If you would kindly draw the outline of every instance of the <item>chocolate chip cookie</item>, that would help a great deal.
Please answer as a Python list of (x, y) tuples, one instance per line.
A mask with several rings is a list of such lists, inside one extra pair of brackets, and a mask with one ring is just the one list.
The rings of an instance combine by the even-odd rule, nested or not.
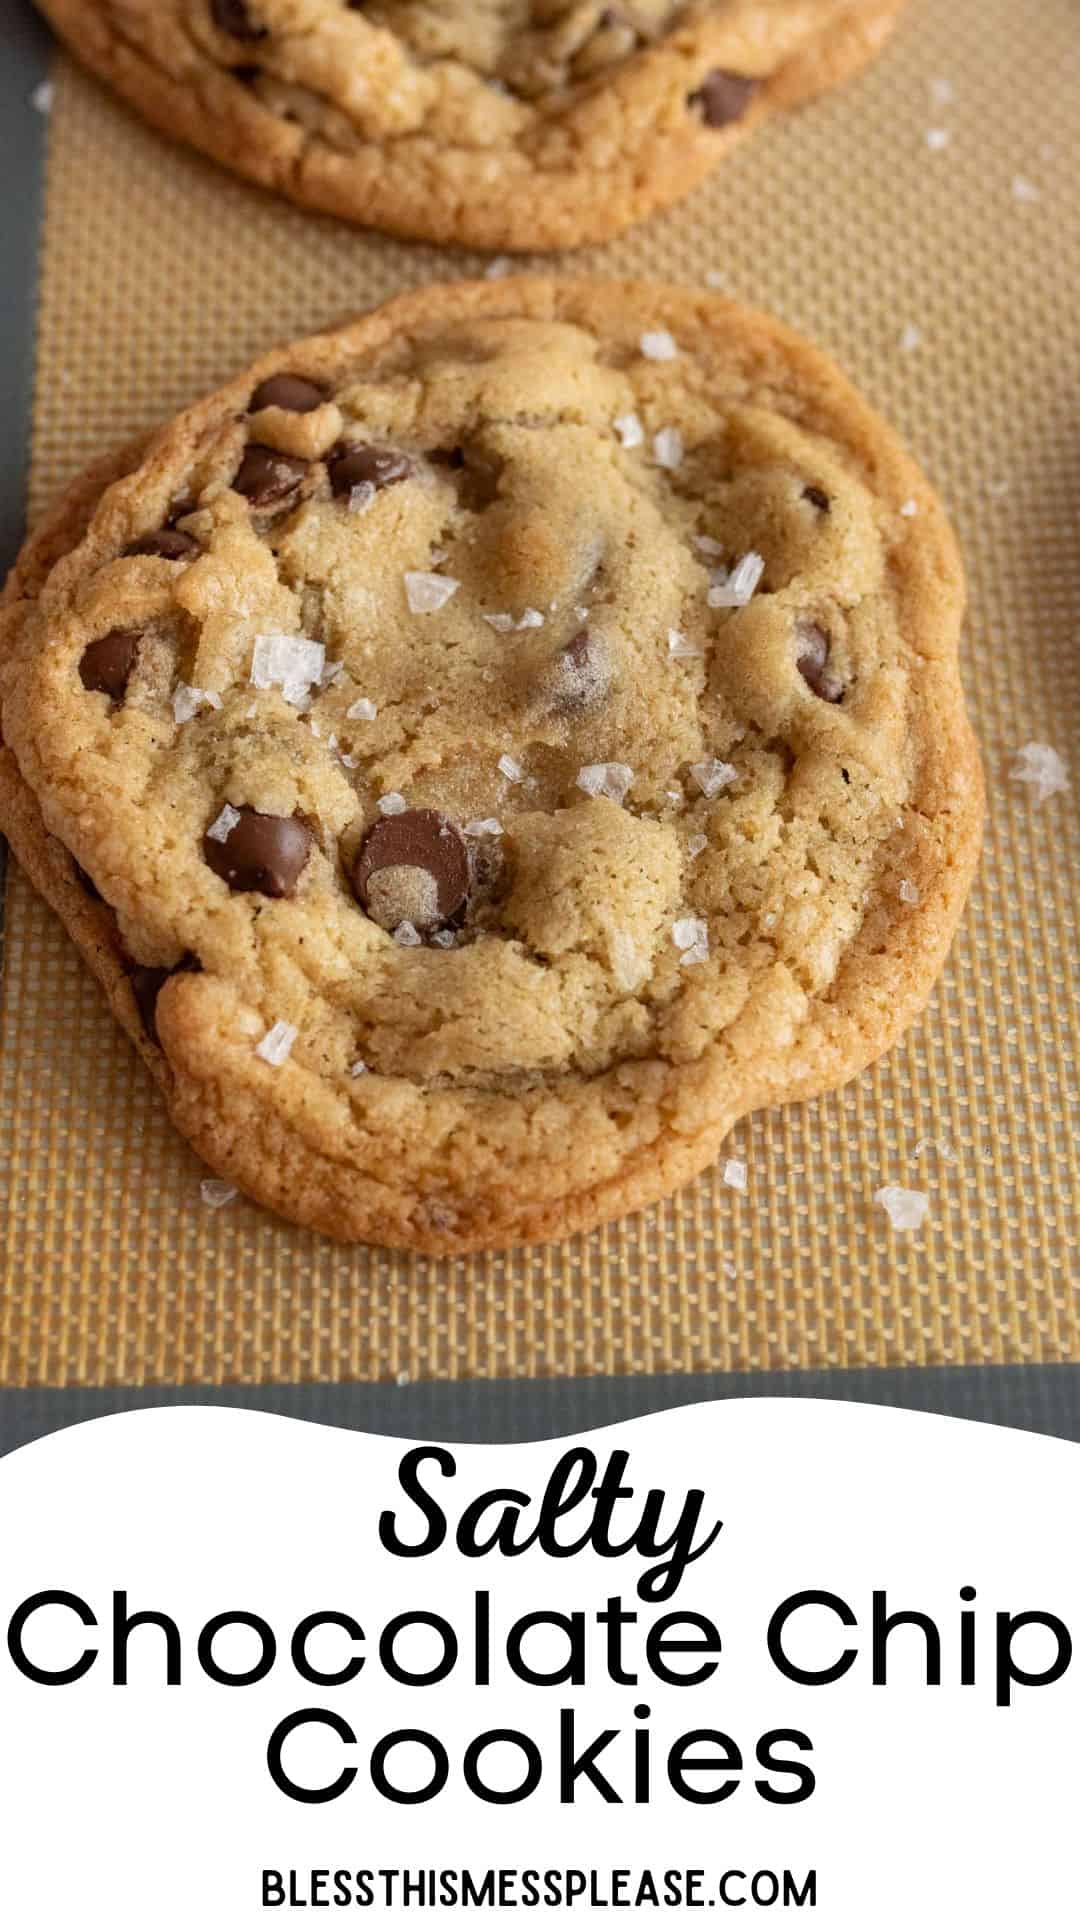
[(894, 24), (904, 0), (626, 0), (612, 7), (595, 0), (216, 0), (39, 0), (43, 10), (77, 55), (155, 124), (246, 176), (301, 203), (404, 236), (484, 248), (549, 249), (603, 239), (685, 194), (712, 169), (742, 131), (846, 79), (875, 54)]
[(946, 953), (976, 861), (983, 794), (956, 666), (964, 583), (955, 544), (934, 494), (890, 433), (822, 355), (775, 322), (712, 295), (634, 284), (526, 278), (413, 292), (339, 331), (280, 350), (80, 486), (29, 543), (8, 585), (0, 639), (0, 819), (25, 867), (68, 924), (162, 1087), (177, 1125), (219, 1173), (280, 1212), (333, 1234), (444, 1253), (564, 1235), (659, 1198), (711, 1161), (737, 1115), (841, 1083), (881, 1052), (921, 1010)]

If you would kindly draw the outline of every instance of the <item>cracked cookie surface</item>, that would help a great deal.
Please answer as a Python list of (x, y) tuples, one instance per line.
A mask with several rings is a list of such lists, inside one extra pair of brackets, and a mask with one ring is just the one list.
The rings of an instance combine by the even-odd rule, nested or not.
[(76, 54), (155, 124), (257, 182), (305, 204), (408, 237), (494, 248), (549, 249), (601, 240), (685, 194), (715, 166), (737, 137), (760, 121), (841, 82), (875, 56), (905, 0), (619, 0), (481, 0), (438, 5), (426, 0), (62, 0), (38, 2)]
[(709, 1162), (734, 1119), (752, 1106), (838, 1084), (879, 1053), (924, 1004), (959, 915), (978, 848), (982, 786), (955, 665), (964, 586), (955, 546), (934, 495), (890, 434), (821, 355), (774, 322), (713, 296), (639, 285), (521, 280), (412, 293), (346, 328), (278, 352), (161, 431), (108, 486), (93, 476), (29, 545), (8, 587), (3, 637), (1, 811), (17, 852), (89, 955), (161, 1083), (179, 1127), (220, 1172), (280, 1211), (334, 1233), (441, 1251), (558, 1235), (656, 1198)]

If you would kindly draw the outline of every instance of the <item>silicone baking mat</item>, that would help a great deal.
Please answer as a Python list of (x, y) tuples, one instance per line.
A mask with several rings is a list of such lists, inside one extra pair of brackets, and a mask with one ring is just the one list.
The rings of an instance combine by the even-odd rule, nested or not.
[[(689, 203), (610, 246), (553, 263), (556, 272), (612, 271), (710, 283), (777, 312), (829, 348), (902, 432), (949, 501), (972, 579), (965, 675), (987, 767), (991, 811), (982, 872), (948, 968), (923, 1021), (882, 1063), (839, 1094), (744, 1121), (728, 1147), (749, 1165), (745, 1195), (709, 1174), (664, 1206), (562, 1245), (441, 1263), (334, 1245), (237, 1201), (217, 1213), (200, 1202), (201, 1166), (172, 1132), (153, 1089), (67, 940), (16, 868), (9, 868), (0, 1026), (1, 1175), (9, 1194), (0, 1263), (0, 1384), (247, 1383), (983, 1363), (1080, 1358), (1076, 1247), (1076, 792), (1045, 801), (1010, 776), (1018, 748), (1032, 740), (1075, 751), (1080, 638), (1080, 26), (1075, 0), (914, 0), (885, 56), (853, 86), (750, 139)], [(268, 343), (312, 330), (407, 285), (485, 269), (477, 257), (405, 246), (282, 206), (153, 135), (64, 58), (55, 62), (39, 306), (30, 511), (36, 514), (80, 465), (218, 382)], [(895, 1235), (872, 1194), (888, 1180), (929, 1192), (929, 1222), (918, 1234)]]

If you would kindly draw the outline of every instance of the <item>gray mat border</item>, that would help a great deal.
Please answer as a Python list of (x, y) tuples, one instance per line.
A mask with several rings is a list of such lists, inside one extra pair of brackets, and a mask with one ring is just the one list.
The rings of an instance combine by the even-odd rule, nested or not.
[[(675, 1406), (742, 1397), (807, 1397), (905, 1407), (973, 1419), (1080, 1440), (1080, 1365), (883, 1369), (419, 1384), (403, 1387), (359, 1384), (200, 1388), (0, 1388), (0, 1453), (61, 1428), (133, 1409), (182, 1405), (244, 1408), (399, 1437), (488, 1442), (537, 1440), (583, 1431)], [(0, 413), (8, 457), (0, 470), (0, 568), (7, 569), (22, 539), (33, 375), (38, 236), (44, 187), (46, 119), (32, 106), (32, 92), (47, 72), (50, 36), (28, 0), (0, 0), (0, 177), (6, 183), (0, 201)], [(0, 839), (0, 912), (2, 917), (4, 844)]]

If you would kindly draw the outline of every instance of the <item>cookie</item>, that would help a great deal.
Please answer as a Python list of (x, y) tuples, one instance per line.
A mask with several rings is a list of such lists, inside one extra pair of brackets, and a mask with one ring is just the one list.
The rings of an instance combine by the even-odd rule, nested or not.
[(843, 81), (874, 56), (893, 26), (905, 0), (624, 0), (615, 7), (593, 0), (238, 0), (38, 0), (44, 12), (78, 57), (156, 125), (247, 177), (300, 203), (406, 237), (500, 249), (556, 249), (604, 239), (682, 196), (709, 173), (739, 136), (767, 118)]
[(921, 1009), (945, 957), (977, 858), (983, 790), (956, 667), (964, 582), (955, 544), (934, 494), (885, 426), (821, 354), (775, 322), (710, 294), (636, 284), (522, 278), (413, 292), (343, 329), (276, 352), (76, 489), (30, 542), (9, 581), (0, 631), (0, 821), (32, 878), (65, 920), (160, 1084), (178, 1128), (221, 1175), (283, 1214), (332, 1234), (443, 1253), (562, 1236), (657, 1199), (710, 1163), (739, 1114), (841, 1084), (888, 1046)]

